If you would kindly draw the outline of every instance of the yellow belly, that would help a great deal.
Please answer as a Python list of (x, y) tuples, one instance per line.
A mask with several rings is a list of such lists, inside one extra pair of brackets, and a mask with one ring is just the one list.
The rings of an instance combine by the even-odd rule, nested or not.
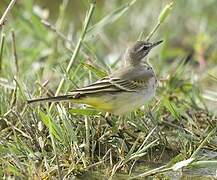
[(145, 89), (142, 91), (138, 93), (138, 92), (133, 93), (131, 92), (118, 93), (112, 94), (108, 93), (103, 95), (99, 95), (98, 97), (92, 97), (88, 96), (78, 99), (77, 98), (74, 102), (78, 103), (85, 104), (92, 106), (100, 110), (104, 111), (117, 115), (122, 115), (132, 111), (138, 108), (154, 96), (154, 92), (156, 91), (151, 88), (147, 89)]
[(113, 107), (112, 104), (107, 101), (105, 101), (105, 100), (101, 98), (91, 97), (87, 97), (83, 99), (81, 99), (76, 101), (76, 103), (80, 103), (89, 105), (94, 107), (100, 110), (106, 111), (107, 112), (111, 112), (113, 111)]

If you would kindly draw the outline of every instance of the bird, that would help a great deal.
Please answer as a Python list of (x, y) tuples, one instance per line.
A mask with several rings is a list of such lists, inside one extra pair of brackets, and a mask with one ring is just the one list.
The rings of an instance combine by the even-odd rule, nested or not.
[(153, 68), (149, 63), (147, 57), (150, 51), (155, 47), (162, 43), (162, 40), (153, 43), (146, 41), (137, 41), (130, 47), (126, 51), (124, 55), (124, 65), (109, 75), (98, 80), (88, 85), (81, 88), (78, 88), (66, 94), (51, 97), (47, 97), (35, 99), (31, 99), (27, 100), (28, 104), (39, 102), (51, 102), (70, 101), (74, 103), (85, 104), (93, 107), (101, 111), (116, 115), (123, 115), (126, 113), (131, 112), (139, 108), (155, 96), (157, 85), (157, 78)]

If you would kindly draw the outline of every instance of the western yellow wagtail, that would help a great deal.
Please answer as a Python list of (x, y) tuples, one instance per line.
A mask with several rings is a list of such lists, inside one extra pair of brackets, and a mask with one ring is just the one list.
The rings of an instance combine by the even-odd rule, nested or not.
[(71, 101), (75, 103), (86, 104), (94, 107), (100, 110), (108, 112), (117, 115), (121, 115), (127, 112), (133, 111), (143, 105), (154, 96), (156, 90), (157, 84), (157, 79), (154, 71), (147, 61), (147, 56), (151, 49), (159, 44), (163, 41), (159, 41), (155, 43), (152, 43), (144, 41), (137, 41), (134, 45), (127, 50), (125, 54), (125, 65), (108, 76), (101, 79), (87, 86), (72, 91), (65, 95), (43, 98), (27, 100), (28, 103), (40, 102), (49, 101), (47, 102), (56, 101), (56, 102), (63, 101)]

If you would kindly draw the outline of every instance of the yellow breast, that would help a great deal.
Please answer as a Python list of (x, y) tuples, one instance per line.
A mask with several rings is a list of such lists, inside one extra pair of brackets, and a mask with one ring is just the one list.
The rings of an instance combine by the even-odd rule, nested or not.
[(100, 110), (106, 111), (107, 112), (111, 112), (113, 111), (113, 107), (112, 104), (105, 100), (104, 98), (100, 97), (101, 98), (95, 97), (85, 97), (87, 98), (80, 99), (75, 102), (79, 103), (86, 104), (94, 107)]

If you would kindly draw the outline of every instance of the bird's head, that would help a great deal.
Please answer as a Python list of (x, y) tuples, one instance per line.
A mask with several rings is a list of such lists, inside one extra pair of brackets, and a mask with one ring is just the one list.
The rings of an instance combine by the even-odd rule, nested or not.
[(147, 56), (151, 49), (155, 47), (164, 41), (161, 41), (163, 40), (159, 41), (158, 41), (154, 43), (149, 42), (145, 41), (138, 41), (132, 46), (127, 50), (125, 57), (126, 58), (125, 60), (129, 62), (129, 63), (134, 65), (138, 64)]

